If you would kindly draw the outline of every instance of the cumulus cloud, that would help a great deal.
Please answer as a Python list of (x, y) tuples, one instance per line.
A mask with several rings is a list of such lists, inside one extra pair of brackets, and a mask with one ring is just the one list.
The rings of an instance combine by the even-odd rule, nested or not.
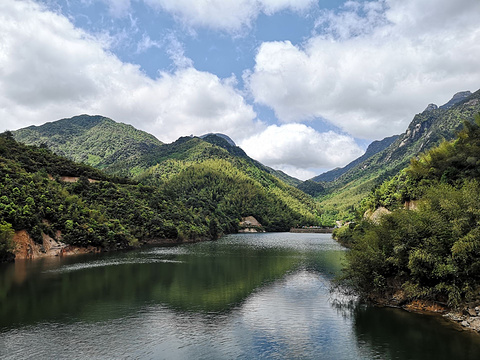
[(371, 139), (380, 138), (404, 131), (414, 113), (420, 112), (431, 102), (445, 103), (457, 91), (478, 89), (480, 77), (478, 62), (480, 55), (480, 28), (477, 15), (480, 11), (480, 3), (476, 0), (461, 0), (454, 2), (447, 0), (380, 0), (368, 2), (348, 1), (342, 11), (324, 11), (316, 23), (317, 34), (301, 45), (294, 45), (288, 41), (263, 43), (258, 50), (254, 69), (245, 73), (245, 80), (256, 102), (272, 108), (283, 123), (305, 121), (323, 118), (356, 137)]
[(196, 70), (182, 56), (181, 47), (170, 54), (184, 65), (172, 73), (161, 73), (157, 79), (148, 78), (137, 65), (123, 63), (115, 56), (109, 52), (106, 44), (76, 28), (63, 16), (47, 11), (39, 5), (28, 1), (21, 2), (6, 0), (0, 3), (0, 36), (1, 40), (0, 65), (0, 112), (2, 129), (15, 129), (33, 124), (38, 124), (83, 113), (100, 114), (125, 122), (152, 133), (163, 141), (172, 141), (183, 135), (210, 132), (223, 132), (237, 135), (237, 139), (250, 135), (257, 127), (256, 114), (235, 87), (235, 82), (233, 78), (222, 79), (213, 74)]
[(307, 179), (319, 174), (314, 169), (342, 166), (362, 155), (363, 152), (355, 142), (353, 138), (349, 136), (338, 134), (332, 131), (321, 133), (304, 124), (293, 123), (279, 126), (271, 125), (261, 132), (242, 141), (240, 145), (248, 155), (273, 168), (280, 169), (301, 179)]
[(241, 30), (245, 27), (249, 27), (253, 21), (262, 13), (270, 15), (282, 10), (303, 11), (312, 6), (317, 1), (313, 0), (144, 0), (146, 4), (154, 8), (169, 12), (175, 16), (188, 27), (203, 27), (231, 32), (236, 32)]

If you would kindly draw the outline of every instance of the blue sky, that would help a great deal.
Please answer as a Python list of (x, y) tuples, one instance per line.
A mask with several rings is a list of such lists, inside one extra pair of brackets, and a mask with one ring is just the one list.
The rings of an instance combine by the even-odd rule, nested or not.
[(83, 113), (104, 115), (152, 133), (163, 142), (170, 142), (183, 135), (221, 132), (230, 136), (253, 158), (304, 180), (334, 167), (343, 166), (362, 154), (367, 144), (373, 140), (404, 132), (409, 122), (430, 103), (445, 104), (457, 91), (476, 91), (480, 86), (480, 28), (477, 17), (480, 12), (480, 2), (476, 0), (392, 0), (355, 1), (282, 0), (1, 0), (0, 9), (0, 131), (35, 125)]

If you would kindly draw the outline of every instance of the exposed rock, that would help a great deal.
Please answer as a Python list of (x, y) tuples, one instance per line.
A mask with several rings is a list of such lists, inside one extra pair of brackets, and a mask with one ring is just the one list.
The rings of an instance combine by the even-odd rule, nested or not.
[(405, 305), (405, 308), (410, 311), (418, 311), (434, 313), (443, 313), (447, 310), (446, 309), (445, 307), (437, 303), (432, 301), (419, 300), (415, 300)]
[[(63, 176), (60, 179), (64, 182), (73, 183), (78, 182), (79, 178), (80, 177)], [(89, 177), (88, 181), (91, 183), (94, 183), (98, 181), (99, 180), (90, 179)]]
[(473, 319), (471, 318), (469, 322), (469, 327), (478, 332), (480, 331), (480, 318), (477, 317)]
[(61, 233), (57, 232), (58, 236), (56, 240), (47, 235), (42, 232), (42, 244), (37, 244), (25, 230), (16, 231), (13, 239), (15, 243), (15, 260), (28, 259), (35, 259), (44, 257), (48, 257), (79, 254), (99, 252), (102, 249), (91, 246), (83, 248), (64, 244), (57, 239), (61, 239)]
[(381, 217), (387, 214), (391, 213), (391, 211), (390, 211), (384, 207), (380, 207), (375, 210), (376, 211), (367, 210), (364, 215), (364, 218), (371, 221), (376, 224), (378, 224), (380, 220)]
[(249, 217), (244, 217), (240, 223), (239, 226), (240, 227), (239, 232), (265, 232), (260, 223), (252, 216), (247, 216)]
[(424, 112), (427, 111), (432, 111), (438, 109), (438, 106), (435, 104), (432, 103), (428, 105), (424, 111)]
[(442, 109), (448, 109), (455, 105), (456, 104), (466, 99), (473, 94), (469, 91), (460, 91), (462, 92), (457, 92), (452, 98), (452, 99), (445, 104), (439, 107)]
[(404, 209), (409, 210), (417, 210), (418, 208), (418, 201), (416, 200), (409, 200), (411, 201), (406, 201), (404, 204)]
[(13, 240), (15, 244), (15, 259), (32, 259), (42, 257), (44, 253), (40, 249), (40, 245), (35, 243), (28, 233), (24, 230), (19, 230), (21, 231), (16, 231), (14, 235)]

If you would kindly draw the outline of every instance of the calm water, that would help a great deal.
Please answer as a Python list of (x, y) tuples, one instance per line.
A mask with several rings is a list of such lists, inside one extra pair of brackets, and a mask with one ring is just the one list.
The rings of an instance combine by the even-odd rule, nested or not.
[(168, 248), (150, 248), (132, 252), (18, 263), (0, 268), (0, 358), (13, 359), (29, 358), (36, 359), (80, 358), (95, 359), (143, 358), (163, 359), (255, 359), (259, 358), (294, 359), (480, 359), (480, 336), (459, 331), (439, 317), (417, 315), (394, 309), (382, 309), (360, 305), (329, 291), (331, 278), (340, 271), (344, 250), (325, 234), (283, 234), (243, 234), (227, 236), (218, 241)]

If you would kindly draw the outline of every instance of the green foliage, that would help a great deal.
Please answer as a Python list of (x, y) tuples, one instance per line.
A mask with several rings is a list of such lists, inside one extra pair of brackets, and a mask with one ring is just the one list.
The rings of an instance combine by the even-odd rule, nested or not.
[(41, 126), (33, 126), (15, 131), (14, 135), (16, 140), (23, 143), (34, 145), (44, 145), (57, 154), (68, 158), (74, 161), (88, 164), (104, 170), (114, 164), (128, 159), (132, 161), (160, 147), (162, 143), (153, 136), (145, 132), (136, 129), (132, 126), (115, 122), (111, 119), (100, 116), (79, 115), (73, 118), (47, 123)]
[[(447, 302), (454, 307), (465, 301), (476, 300), (480, 286), (480, 202), (477, 197), (480, 192), (480, 172), (473, 158), (480, 157), (480, 116), (476, 116), (476, 124), (466, 123), (457, 140), (445, 143), (414, 160), (408, 168), (373, 191), (363, 204), (365, 208), (373, 209), (378, 206), (386, 206), (395, 211), (381, 217), (377, 224), (364, 220), (350, 232), (340, 233), (344, 238), (348, 235), (352, 248), (347, 257), (348, 261), (342, 281), (362, 294), (382, 294), (402, 288), (411, 299), (420, 298)], [(403, 210), (400, 206), (402, 201), (417, 199), (418, 208), (414, 211)]]
[[(221, 142), (217, 147), (215, 138), (210, 142), (190, 137), (182, 138), (169, 146), (165, 145), (157, 146), (151, 153), (117, 162), (115, 166), (127, 165), (125, 175), (139, 174), (135, 181), (108, 175), (87, 165), (78, 164), (55, 155), (47, 149), (23, 145), (16, 142), (9, 133), (0, 136), (0, 220), (9, 222), (15, 230), (26, 230), (36, 242), (42, 243), (42, 232), (54, 237), (59, 230), (65, 243), (80, 246), (96, 246), (106, 249), (116, 249), (130, 247), (141, 241), (153, 239), (168, 239), (180, 242), (186, 240), (215, 239), (226, 233), (236, 232), (241, 217), (253, 215), (270, 231), (284, 231), (295, 225), (319, 225), (319, 218), (316, 205), (312, 198), (301, 191), (286, 184), (266, 171), (255, 161), (239, 153), (240, 149)], [(90, 127), (96, 130), (105, 120), (91, 123), (91, 119), (82, 119), (88, 122), (80, 127)], [(78, 181), (71, 183), (59, 180), (66, 175), (78, 177)], [(67, 127), (61, 127), (71, 139), (79, 129), (74, 127), (70, 133)], [(94, 183), (90, 179), (101, 180)]]
[(297, 186), (297, 188), (301, 190), (307, 194), (311, 195), (312, 197), (316, 197), (325, 193), (325, 187), (320, 183), (315, 182), (310, 180), (307, 180)]
[(14, 231), (12, 228), (11, 224), (2, 221), (0, 224), (0, 262), (10, 261), (13, 260), (14, 243), (13, 242)]
[[(326, 193), (318, 197), (322, 211), (327, 212), (338, 212), (337, 220), (345, 220), (354, 218), (357, 212), (364, 210), (359, 205), (362, 200), (369, 195), (372, 188), (376, 187), (392, 177), (397, 175), (400, 171), (408, 166), (412, 158), (416, 158), (420, 154), (439, 145), (444, 140), (450, 141), (455, 138), (456, 132), (460, 130), (466, 119), (469, 127), (474, 123), (475, 115), (480, 112), (480, 90), (453, 106), (441, 107), (431, 111), (425, 111), (416, 115), (408, 127), (407, 131), (386, 148), (356, 164), (332, 182), (326, 183)], [(479, 170), (477, 163), (479, 158), (475, 155), (469, 155), (463, 159), (450, 158), (451, 162), (444, 167), (435, 170), (451, 178), (453, 169), (461, 169), (460, 162), (474, 172)], [(437, 154), (433, 155), (435, 163), (438, 156), (446, 155), (447, 149), (439, 149)], [(387, 203), (392, 200), (393, 207), (397, 206), (395, 198), (385, 199)], [(404, 201), (408, 201), (407, 197), (410, 193), (400, 194)], [(422, 170), (428, 172), (430, 169), (422, 166)], [(413, 193), (412, 196), (420, 196), (420, 193)], [(476, 149), (471, 149), (473, 153)]]

